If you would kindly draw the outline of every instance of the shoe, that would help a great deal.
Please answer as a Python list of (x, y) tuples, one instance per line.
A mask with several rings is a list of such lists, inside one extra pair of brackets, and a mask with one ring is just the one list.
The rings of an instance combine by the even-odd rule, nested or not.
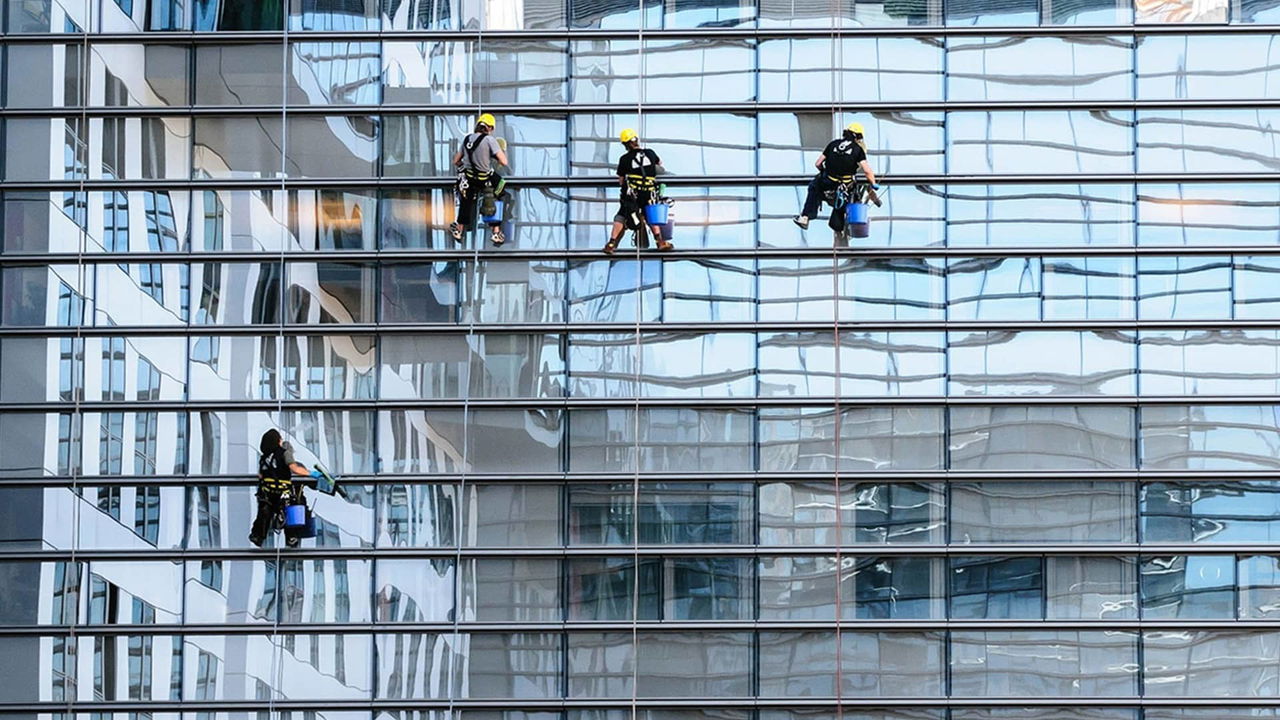
[(255, 536), (251, 534), (248, 537), (249, 541), (255, 546), (260, 548), (265, 538)]
[(657, 251), (663, 252), (670, 251), (674, 249), (674, 245), (670, 241), (662, 240), (657, 243)]
[(500, 246), (505, 242), (505, 235), (500, 225), (491, 227), (491, 233), (490, 238), (493, 245)]
[(808, 216), (800, 215), (793, 218), (793, 222), (799, 227), (803, 230), (807, 230), (810, 222)]
[(619, 243), (619, 239), (611, 239), (605, 245), (602, 250), (606, 255), (613, 255), (617, 248)]
[(464, 228), (458, 222), (454, 222), (449, 225), (449, 232), (453, 240), (460, 242), (462, 241), (464, 233)]
[(291, 548), (298, 547), (300, 544), (300, 538), (296, 537), (288, 537), (286, 540), (286, 545)]

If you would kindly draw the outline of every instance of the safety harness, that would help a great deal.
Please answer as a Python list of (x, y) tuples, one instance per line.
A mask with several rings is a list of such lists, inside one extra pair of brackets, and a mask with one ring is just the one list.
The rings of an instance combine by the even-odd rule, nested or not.
[[(624, 176), (626, 180), (628, 187), (637, 191), (652, 191), (657, 187), (656, 178), (656, 166), (652, 164), (648, 165), (641, 164), (637, 169), (640, 172), (630, 173)], [(639, 148), (633, 152), (639, 157), (648, 159), (649, 155), (643, 148)], [(652, 169), (653, 175), (649, 175), (645, 173), (646, 168)], [(633, 168), (635, 163), (633, 159)]]
[(284, 461), (284, 450), (279, 448), (269, 453), (263, 454), (260, 459), (258, 471), (261, 487), (271, 492), (283, 494), (292, 490), (292, 477), (291, 470)]
[(474, 154), (478, 146), (487, 135), (478, 132), (469, 134), (464, 139), (463, 146), (468, 160), (469, 166), (464, 169), (464, 174), (467, 178), (480, 181), (487, 181), (492, 174), (492, 170), (486, 172), (482, 172), (477, 169), (475, 165)]

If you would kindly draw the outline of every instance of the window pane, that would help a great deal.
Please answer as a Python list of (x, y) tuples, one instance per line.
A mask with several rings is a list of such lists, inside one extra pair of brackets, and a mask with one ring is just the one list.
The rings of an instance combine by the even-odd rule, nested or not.
[(1081, 332), (990, 331), (968, 333), (950, 332), (948, 347), (949, 375), (949, 395), (1133, 395), (1137, 392), (1135, 368), (1134, 335), (1110, 331)]
[(762, 557), (759, 561), (759, 619), (764, 620), (831, 620), (836, 617), (837, 573), (835, 558), (827, 556), (784, 556), (780, 557)]
[(950, 112), (947, 117), (949, 143), (955, 147), (949, 159), (948, 171), (957, 174), (987, 174), (1025, 173), (1036, 174), (1127, 173), (1133, 172), (1133, 115), (1126, 111), (1073, 111), (1056, 111)]
[(842, 697), (875, 697), (909, 695), (917, 697), (935, 697), (944, 695), (943, 682), (945, 657), (943, 636), (939, 633), (886, 632), (845, 632), (840, 636), (842, 674), (840, 693)]
[(1047, 619), (1128, 619), (1137, 617), (1137, 591), (1136, 564), (1131, 558), (1047, 556), (1046, 560), (1046, 573)]
[(462, 592), (464, 620), (482, 622), (557, 622), (561, 620), (560, 582), (560, 560), (535, 558), (519, 559), (495, 558), (471, 558), (463, 561)]
[(1271, 317), (1280, 306), (1280, 298), (1276, 291), (1275, 279), (1280, 270), (1280, 261), (1274, 258), (1255, 256), (1236, 256), (1234, 260), (1233, 275), (1233, 309), (1237, 318), (1258, 318)]
[[(933, 38), (845, 38), (836, 46), (830, 38), (781, 38), (764, 40), (759, 47), (760, 102), (830, 102), (847, 88), (858, 88), (859, 97), (868, 102), (929, 101), (942, 100), (942, 45)], [(835, 66), (841, 66), (839, 79), (833, 78)]]
[[(1041, 246), (1060, 247), (1076, 245), (1133, 245), (1134, 195), (1133, 186), (1093, 184), (1089, 185), (983, 185), (946, 186), (947, 245), (955, 247), (984, 246)], [(1046, 266), (1062, 259), (1045, 257)], [(1088, 261), (1109, 261), (1109, 258), (1089, 258)], [(900, 193), (903, 188), (895, 188), (893, 193)]]
[(1238, 481), (1207, 483), (1153, 483), (1143, 486), (1141, 493), (1142, 538), (1144, 542), (1193, 542), (1197, 543), (1228, 542), (1272, 542), (1280, 537), (1280, 484), (1268, 481)]
[(944, 362), (943, 339), (941, 333), (881, 332), (842, 332), (840, 336), (841, 349), (838, 361), (839, 372), (838, 389), (836, 375), (837, 362), (833, 334), (820, 332), (760, 333), (756, 354), (760, 363), (758, 392), (761, 397), (858, 396), (943, 395)]
[(1223, 109), (1219, 110), (1178, 110), (1144, 111), (1137, 115), (1138, 172), (1183, 173), (1266, 172), (1274, 168), (1280, 157), (1280, 152), (1272, 141), (1273, 128), (1280, 120), (1280, 113), (1273, 110), (1258, 109), (1245, 111)]
[(1205, 331), (1146, 331), (1141, 333), (1139, 341), (1141, 388), (1143, 395), (1272, 395), (1280, 392), (1280, 335), (1271, 330), (1236, 330), (1228, 332), (1209, 330)]
[(290, 190), (289, 194), (290, 202), (289, 233), (302, 249), (341, 250), (370, 250), (375, 249), (378, 235), (378, 221), (377, 196), (373, 191), (350, 190)]
[[(1124, 631), (1064, 631), (953, 631), (950, 659), (953, 694), (957, 695), (1006, 697), (1067, 696), (1084, 697), (1133, 696), (1137, 690), (1137, 639), (1135, 633)], [(1149, 668), (1153, 658), (1148, 649), (1147, 661)]]
[(335, 32), (376, 31), (380, 29), (380, 19), (377, 0), (356, 0), (352, 2), (335, 3), (318, 0), (288, 0), (289, 30), (293, 31), (304, 30), (329, 31)]
[(1273, 556), (1252, 556), (1239, 558), (1237, 573), (1237, 581), (1239, 589), (1238, 614), (1241, 619), (1273, 618), (1280, 615), (1280, 558)]
[[(754, 436), (752, 414), (746, 411), (684, 408), (641, 408), (638, 420), (633, 409), (576, 410), (570, 428), (570, 469), (576, 472), (620, 472), (638, 469), (643, 472), (730, 472), (749, 471), (753, 468)], [(634, 437), (638, 427), (641, 437)]]
[(950, 558), (950, 617), (958, 619), (1040, 619), (1043, 615), (1042, 597), (1044, 592), (1043, 562), (1041, 557), (959, 557)]
[(357, 324), (372, 323), (375, 319), (377, 291), (377, 275), (374, 263), (289, 263), (288, 267), (287, 303), (287, 322), (295, 324)]
[(559, 546), (561, 542), (561, 491), (559, 486), (537, 484), (514, 485), (485, 483), (469, 485), (465, 491), (463, 542), (465, 546), (488, 547), (522, 547)]
[[(842, 410), (838, 418), (833, 411), (820, 408), (770, 408), (759, 410), (760, 469), (767, 471), (823, 471), (838, 465), (841, 470), (880, 471), (941, 469), (943, 461), (942, 413), (939, 408), (919, 407), (867, 407)], [(838, 433), (841, 438), (839, 456), (837, 461), (834, 436)]]
[(1280, 694), (1280, 665), (1275, 661), (1280, 649), (1280, 633), (1256, 631), (1149, 631), (1143, 634), (1144, 652), (1144, 695), (1151, 697), (1211, 696), (1220, 697), (1268, 697)]
[(1272, 243), (1280, 215), (1280, 187), (1267, 183), (1230, 183), (1200, 184), (1185, 183), (1173, 185), (1141, 185), (1138, 190), (1138, 236), (1140, 245), (1268, 245)]
[(283, 49), (279, 43), (264, 44), (200, 45), (195, 46), (195, 100), (197, 105), (269, 105), (281, 103), (283, 90), (282, 69), (284, 62)]
[(1052, 257), (1043, 259), (1043, 320), (1089, 319), (1132, 319), (1135, 315), (1136, 272), (1134, 259), (1105, 257), (1077, 258)]
[(1232, 313), (1231, 260), (1224, 256), (1202, 257), (1139, 257), (1138, 298), (1139, 319), (1209, 319), (1230, 318)]
[(376, 596), (377, 622), (452, 622), (455, 618), (455, 563), (452, 558), (406, 559), (378, 558), (377, 563)]
[(815, 158), (837, 134), (837, 129), (854, 120), (863, 123), (867, 131), (869, 163), (878, 175), (939, 173), (943, 171), (944, 120), (941, 113), (909, 112), (872, 113), (833, 118), (829, 111), (783, 113), (763, 112), (758, 115), (758, 167), (770, 174), (810, 175)]
[(243, 179), (250, 178), (269, 179), (278, 177), (283, 171), (281, 152), (284, 138), (280, 116), (246, 117), (198, 117), (194, 119), (194, 151), (193, 178)]
[(544, 699), (558, 697), (561, 680), (561, 642), (559, 634), (545, 633), (472, 633), (460, 635), (458, 652), (455, 656), (455, 670), (457, 686), (456, 698), (513, 698)]
[(474, 472), (531, 473), (560, 471), (563, 410), (471, 409), (434, 409), (425, 411), (385, 411), (379, 413), (379, 456), (383, 473), (447, 473)]
[(1205, 98), (1248, 98), (1263, 93), (1280, 78), (1280, 72), (1271, 59), (1273, 51), (1271, 40), (1267, 36), (1189, 35), (1149, 35), (1140, 37), (1137, 45), (1138, 91), (1142, 97), (1152, 99), (1188, 97)]
[(950, 407), (950, 456), (952, 469), (1076, 469), (1133, 468), (1135, 460), (1134, 409), (1127, 407), (1076, 406), (978, 407)]
[(1234, 556), (1195, 555), (1191, 556), (1166, 556), (1144, 557), (1140, 565), (1142, 597), (1142, 613), (1144, 618), (1206, 618), (1233, 619), (1235, 615), (1235, 570), (1236, 560)]
[(448, 261), (425, 264), (408, 263), (402, 264), (382, 263), (380, 320), (384, 323), (455, 323), (459, 321), (461, 286), (468, 274), (460, 262)]
[(570, 335), (568, 357), (570, 367), (582, 369), (571, 374), (570, 395), (577, 397), (716, 397), (755, 396), (754, 368), (743, 364), (755, 356), (755, 335), (748, 333), (684, 334), (643, 334), (639, 344), (639, 363), (635, 362), (637, 343), (634, 335)]
[(750, 633), (704, 632), (640, 632), (637, 641), (636, 694), (640, 697), (741, 697), (750, 695), (752, 640)]
[(836, 642), (834, 632), (759, 632), (759, 696), (764, 697), (831, 697), (835, 695)]
[(458, 488), (450, 484), (401, 483), (377, 485), (378, 512), (377, 543), (378, 547), (457, 547), (459, 526)]
[[(647, 558), (620, 557), (616, 558), (572, 558), (568, 561), (567, 602), (569, 620), (635, 621), (660, 619), (661, 596), (660, 592), (661, 560)], [(637, 566), (639, 585), (637, 589)]]
[(974, 37), (952, 36), (947, 45), (947, 99), (979, 101), (1010, 100), (1128, 100), (1133, 94), (1132, 58), (1133, 40), (1119, 37), (1074, 38), (1070, 37)]
[(336, 42), (295, 42), (289, 44), (287, 74), (294, 81), (286, 87), (286, 105), (377, 105), (380, 101), (381, 76), (380, 69), (380, 46), (376, 43), (340, 41)]
[(1040, 259), (1034, 257), (984, 258), (950, 258), (947, 270), (948, 320), (1037, 320), (1040, 316), (1040, 298), (1042, 294), (1042, 281)]
[(1064, 481), (1032, 482), (992, 482), (956, 483), (951, 486), (951, 537), (953, 543), (1135, 543), (1133, 486), (1129, 483), (1113, 481), (1086, 482)]
[(940, 619), (946, 617), (945, 563), (939, 558), (894, 556), (857, 558), (853, 577), (852, 602), (848, 601), (848, 580), (843, 580), (846, 586), (841, 598), (841, 612), (844, 618), (871, 619)]
[(634, 690), (634, 675), (638, 669), (636, 665), (636, 649), (631, 632), (605, 632), (599, 633), (575, 632), (568, 635), (567, 656), (567, 696), (571, 698), (631, 698)]
[(370, 116), (317, 116), (289, 115), (286, 120), (288, 149), (285, 157), (284, 173), (293, 178), (368, 177), (376, 174), (378, 157), (378, 118)]
[(1275, 406), (1169, 406), (1143, 408), (1141, 418), (1141, 450), (1143, 467), (1171, 469), (1264, 469), (1280, 466), (1274, 450), (1280, 435), (1280, 420)]

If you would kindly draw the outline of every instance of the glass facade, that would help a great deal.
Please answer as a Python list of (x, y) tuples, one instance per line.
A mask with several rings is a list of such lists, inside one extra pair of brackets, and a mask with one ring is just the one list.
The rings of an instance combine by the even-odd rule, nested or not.
[[(1235, 720), (1280, 717), (1280, 103), (1280, 0), (638, 0), (0, 0), (0, 132), (0, 720), (1067, 720)], [(869, 237), (835, 249), (823, 217), (805, 234), (794, 226), (813, 160), (841, 125), (864, 123), (872, 165), (888, 187)], [(342, 493), (312, 496), (318, 529), (300, 548), (249, 545), (259, 436), (278, 427), (305, 461), (342, 475)], [(631, 126), (664, 158), (676, 217), (676, 253), (600, 255), (614, 210), (617, 133)], [(494, 112), (510, 153), (512, 200), (505, 247), (451, 239), (453, 152), (478, 111)]]

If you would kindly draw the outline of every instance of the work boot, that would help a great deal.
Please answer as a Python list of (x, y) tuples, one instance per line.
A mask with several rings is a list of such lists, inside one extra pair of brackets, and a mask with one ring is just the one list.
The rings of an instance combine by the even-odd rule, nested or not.
[(255, 546), (260, 548), (265, 538), (251, 534), (248, 537), (249, 541)]
[(807, 230), (810, 222), (808, 216), (800, 215), (793, 218), (793, 222), (799, 227), (803, 230)]
[(657, 251), (663, 252), (670, 251), (674, 249), (674, 245), (670, 241), (664, 240), (660, 240), (657, 244)]
[(491, 227), (491, 232), (490, 239), (494, 246), (501, 246), (505, 241), (505, 235), (500, 225), (496, 225)]
[(621, 238), (611, 238), (601, 250), (607, 255), (613, 255), (619, 244)]
[(300, 543), (300, 538), (295, 536), (288, 536), (286, 539), (286, 545), (291, 548), (299, 547)]
[(449, 225), (449, 232), (454, 241), (461, 242), (464, 234), (464, 229), (462, 225), (457, 222), (454, 222)]
[(488, 216), (493, 216), (496, 212), (496, 196), (492, 193), (484, 193), (481, 200), (480, 211), (481, 215)]

